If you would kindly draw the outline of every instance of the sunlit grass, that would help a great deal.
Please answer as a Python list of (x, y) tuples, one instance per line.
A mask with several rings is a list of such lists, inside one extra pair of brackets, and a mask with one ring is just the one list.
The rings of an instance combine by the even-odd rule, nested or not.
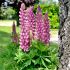
[(17, 22), (14, 20), (0, 20), (0, 23), (9, 23), (14, 21)]
[[(0, 27), (0, 46), (1, 46), (4, 45), (2, 46), (9, 44), (11, 41), (12, 31), (12, 27), (7, 27), (3, 26), (5, 27)], [(18, 26), (17, 28), (17, 32), (19, 35), (20, 30)]]

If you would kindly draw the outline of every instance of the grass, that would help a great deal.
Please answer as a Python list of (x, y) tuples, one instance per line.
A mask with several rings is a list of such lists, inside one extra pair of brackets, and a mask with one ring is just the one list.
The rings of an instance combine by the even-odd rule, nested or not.
[[(14, 57), (13, 54), (15, 53), (16, 49), (15, 45), (14, 47), (10, 44), (11, 42), (11, 37), (12, 33), (11, 35), (12, 31), (12, 28), (10, 27), (0, 27), (0, 70), (17, 70), (16, 63), (13, 58)], [(17, 26), (17, 34), (19, 32), (19, 28)]]
[(16, 50), (17, 47), (11, 44), (7, 45), (9, 46), (0, 46), (0, 70), (17, 70), (17, 65), (15, 59), (14, 61), (15, 53), (17, 49)]
[[(19, 70), (17, 66), (16, 61), (14, 61), (14, 56), (16, 55), (14, 55), (17, 49), (17, 47), (9, 43), (11, 43), (11, 38), (12, 28), (11, 27), (7, 27), (3, 26), (5, 27), (0, 27), (0, 70)], [(51, 33), (52, 35), (57, 34), (57, 30), (55, 31), (56, 30), (51, 30)], [(17, 32), (18, 34), (20, 30), (17, 26)], [(59, 46), (57, 44), (53, 44), (53, 43), (50, 45), (57, 46)]]
[[(10, 27), (0, 27), (0, 46), (3, 45), (1, 46), (9, 44), (11, 41), (12, 32), (12, 28)], [(17, 26), (17, 33), (19, 33), (19, 28)]]

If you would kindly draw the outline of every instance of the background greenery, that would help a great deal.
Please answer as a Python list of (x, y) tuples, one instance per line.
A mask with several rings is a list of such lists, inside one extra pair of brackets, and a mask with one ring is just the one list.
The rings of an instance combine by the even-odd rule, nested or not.
[(16, 18), (15, 15), (16, 11), (12, 9), (14, 8), (10, 7), (6, 8), (2, 7), (1, 10), (0, 20), (1, 19), (6, 20), (11, 19), (15, 19)]
[[(54, 29), (55, 28), (59, 28), (59, 15), (58, 17), (59, 13), (59, 5), (55, 3), (51, 4), (40, 4), (40, 6), (42, 10), (43, 16), (47, 11), (49, 18), (50, 24), (50, 28)], [(38, 6), (39, 5), (35, 5), (34, 8), (34, 12), (36, 12), (36, 10)]]
[[(42, 10), (43, 15), (47, 12), (49, 16), (50, 26), (50, 28), (54, 29), (55, 28), (59, 28), (59, 19), (58, 14), (59, 16), (59, 4), (58, 4), (54, 2), (55, 3), (45, 4), (40, 4), (40, 6)], [(18, 20), (18, 17), (16, 13), (19, 12), (17, 10), (12, 8), (13, 7), (9, 7), (5, 9), (3, 7), (1, 10), (1, 14), (0, 19), (5, 19), (3, 20), (9, 19), (13, 19)], [(34, 12), (35, 14), (38, 6), (38, 5), (39, 4), (35, 4), (34, 8)]]

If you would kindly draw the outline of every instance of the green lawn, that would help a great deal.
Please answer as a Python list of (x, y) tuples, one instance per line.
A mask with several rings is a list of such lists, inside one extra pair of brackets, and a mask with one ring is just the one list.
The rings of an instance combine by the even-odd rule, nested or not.
[[(0, 46), (3, 45), (1, 46), (9, 44), (11, 41), (12, 31), (12, 27), (0, 27)], [(19, 33), (19, 28), (17, 26), (17, 33)]]
[[(18, 47), (14, 46), (13, 46), (9, 43), (11, 43), (11, 36), (12, 28), (10, 27), (0, 27), (0, 70), (19, 70), (15, 61), (14, 60), (14, 55), (16, 51), (16, 48)], [(59, 30), (51, 30), (51, 34), (53, 35), (57, 34), (57, 31)], [(17, 26), (17, 32), (18, 34), (20, 30)], [(58, 45), (56, 44), (55, 44), (56, 46)], [(53, 43), (53, 45), (54, 45), (54, 44)]]

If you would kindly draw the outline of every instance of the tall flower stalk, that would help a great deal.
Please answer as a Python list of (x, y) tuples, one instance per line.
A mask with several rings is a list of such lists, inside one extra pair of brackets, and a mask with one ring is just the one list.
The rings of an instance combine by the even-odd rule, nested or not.
[(34, 7), (32, 5), (30, 12), (30, 22), (31, 20), (30, 29), (31, 39), (34, 39), (35, 33), (35, 15), (33, 11)]
[(44, 16), (44, 20), (43, 18), (44, 22), (42, 28), (42, 41), (46, 44), (48, 44), (50, 40), (50, 28), (49, 24), (48, 15), (47, 12)]
[(12, 29), (12, 42), (14, 43), (18, 43), (18, 36), (16, 30), (15, 22), (13, 22)]
[(25, 50), (23, 51), (28, 51), (29, 50), (30, 42), (30, 22), (29, 9), (27, 10), (23, 10), (23, 5), (22, 3), (20, 10), (20, 16), (19, 14), (20, 18), (20, 22), (21, 26), (20, 24), (21, 29), (20, 40), (20, 45), (21, 49)]
[(42, 31), (42, 27), (43, 21), (42, 14), (40, 6), (38, 6), (36, 15), (35, 19), (36, 17), (36, 32), (35, 37), (36, 39), (41, 41), (42, 37), (41, 39)]
[(43, 18), (42, 14), (41, 9), (39, 5), (37, 9), (36, 20), (36, 38), (41, 41), (45, 43), (46, 44), (48, 44), (50, 39), (50, 32), (49, 34), (50, 31), (50, 26), (49, 25), (48, 14), (46, 13)]

